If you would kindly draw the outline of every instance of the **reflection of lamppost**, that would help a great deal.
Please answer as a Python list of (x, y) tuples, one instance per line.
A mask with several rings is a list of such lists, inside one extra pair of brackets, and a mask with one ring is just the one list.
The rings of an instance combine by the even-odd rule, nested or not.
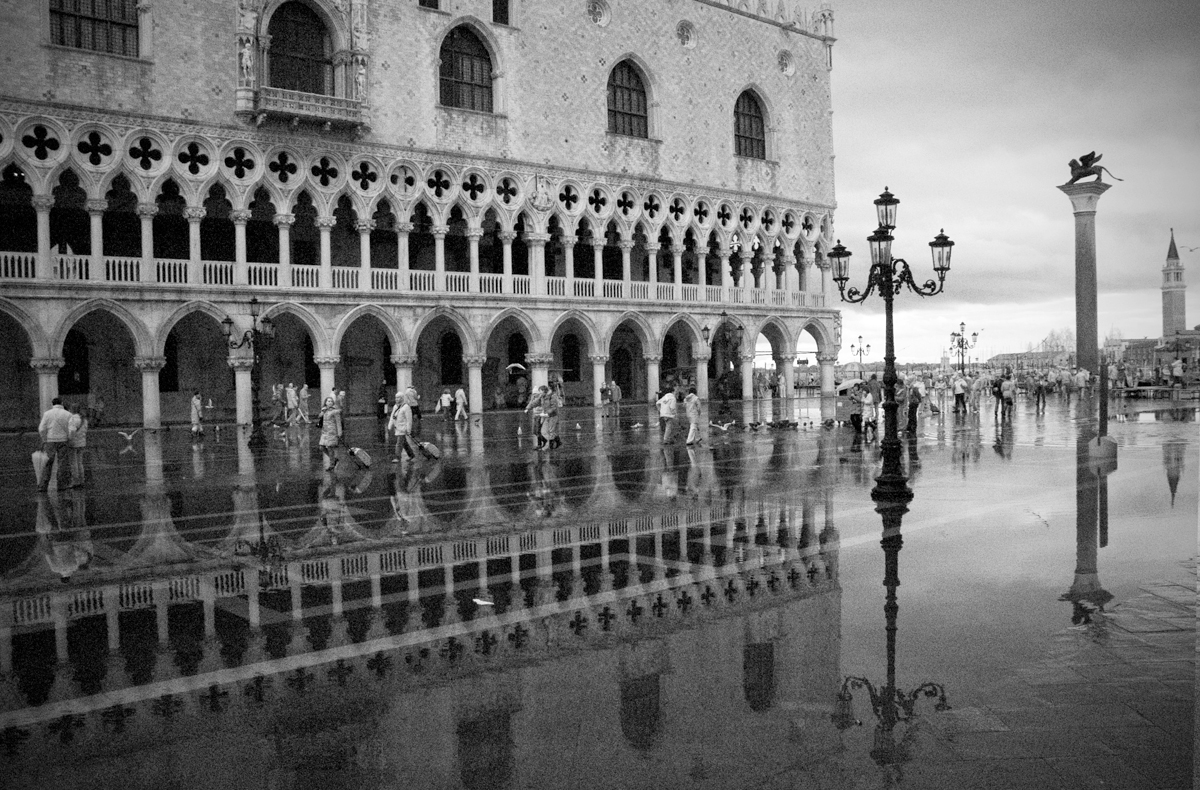
[(973, 332), (968, 342), (965, 331), (965, 322), (960, 322), (960, 328), (958, 332), (951, 332), (951, 338), (950, 347), (952, 355), (957, 353), (960, 364), (960, 373), (965, 373), (965, 366), (964, 361), (968, 350), (973, 349), (977, 341), (978, 336), (978, 332)]
[(253, 326), (245, 331), (240, 341), (233, 340), (233, 331), (234, 321), (228, 316), (221, 322), (229, 350), (234, 350), (249, 346), (253, 356), (251, 372), (252, 425), (248, 446), (255, 449), (265, 448), (268, 443), (262, 429), (260, 410), (261, 364), (259, 357), (260, 343), (263, 338), (273, 337), (275, 329), (269, 317), (263, 317), (260, 326), (259, 321), (260, 310), (257, 298), (252, 296), (249, 305)]
[(283, 548), (278, 536), (273, 535), (268, 539), (265, 534), (264, 518), (259, 514), (259, 539), (255, 544), (240, 538), (235, 545), (234, 553), (238, 556), (246, 556), (255, 558), (267, 572), (260, 577), (260, 586), (267, 587), (271, 582), (271, 573), (283, 567)]
[[(917, 284), (906, 261), (891, 257), (892, 236), (888, 232), (895, 228), (897, 199), (886, 189), (874, 202), (880, 226), (868, 239), (872, 261), (865, 290), (861, 292), (855, 287), (845, 290), (849, 276), (849, 259), (851, 254), (839, 241), (829, 255), (842, 300), (852, 303), (863, 302), (877, 288), (885, 303), (885, 363), (883, 380), (884, 392), (885, 433), (881, 446), (883, 469), (871, 494), (875, 501), (901, 502), (900, 516), (908, 509), (902, 505), (913, 497), (901, 464), (901, 445), (898, 437), (897, 404), (895, 400), (896, 376), (893, 323), (893, 299), (903, 286), (923, 297), (935, 295), (943, 290), (944, 279), (950, 267), (953, 242), (941, 231), (930, 244), (933, 268), (938, 280), (928, 280), (922, 285)], [(888, 519), (885, 514), (885, 534), (888, 527)], [(899, 530), (898, 517), (895, 526)]]
[(861, 334), (858, 338), (858, 343), (857, 347), (852, 343), (850, 347), (850, 352), (852, 356), (857, 356), (859, 361), (860, 370), (864, 370), (862, 363), (863, 357), (869, 353), (870, 349), (870, 345), (868, 344), (864, 346)]

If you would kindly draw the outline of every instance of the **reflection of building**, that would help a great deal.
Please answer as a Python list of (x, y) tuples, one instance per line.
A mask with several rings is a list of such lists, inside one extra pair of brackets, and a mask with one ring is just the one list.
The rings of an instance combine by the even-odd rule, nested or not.
[[(256, 480), (254, 455), (239, 451), (231, 499), (221, 504), (164, 479), (161, 439), (149, 435), (144, 441), (146, 493), (115, 504), (108, 523), (87, 525), (82, 504), (49, 496), (29, 526), (4, 539), (2, 556), (17, 557), (0, 579), (0, 729), (11, 752), (0, 773), (4, 787), (106, 771), (131, 777), (131, 786), (161, 786), (179, 780), (217, 788), (330, 771), (371, 781), (377, 771), (434, 786), (561, 786), (563, 754), (580, 752), (573, 784), (636, 770), (668, 787), (704, 775), (719, 784), (769, 773), (782, 761), (835, 748), (822, 723), (837, 676), (840, 632), (839, 545), (824, 468), (792, 463), (784, 486), (781, 470), (791, 461), (778, 441), (769, 455), (732, 443), (712, 462), (693, 452), (639, 454), (619, 443), (518, 465), (455, 458), (386, 481), (391, 498), (372, 491), (356, 499), (357, 478)], [(783, 757), (777, 748), (779, 733), (804, 734)]]
[(93, 4), (25, 4), (8, 16), (0, 45), (24, 70), (0, 105), (0, 324), (0, 367), (20, 372), (0, 394), (0, 419), (28, 425), (55, 393), (104, 406), (107, 419), (156, 426), (162, 418), (184, 420), (190, 392), (198, 388), (225, 413), (249, 420), (249, 359), (225, 349), (220, 322), (231, 315), (241, 334), (251, 294), (263, 302), (277, 337), (259, 349), (265, 381), (348, 390), (351, 412), (368, 412), (381, 383), (415, 383), (427, 402), (445, 386), (466, 388), (472, 410), (516, 398), (515, 364), (524, 364), (534, 384), (559, 374), (571, 401), (598, 404), (601, 381), (617, 380), (629, 399), (652, 400), (661, 370), (688, 371), (703, 396), (712, 362), (702, 333), (726, 310), (749, 330), (736, 358), (718, 361), (749, 371), (760, 334), (786, 377), (801, 333), (813, 335), (824, 365), (831, 365), (840, 341), (826, 291), (834, 203), (829, 84), (832, 11), (804, 13), (789, 0), (747, 11), (701, 1), (672, 5), (624, 0), (580, 2), (313, 0), (201, 0), (189, 14), (164, 4), (121, 2)]

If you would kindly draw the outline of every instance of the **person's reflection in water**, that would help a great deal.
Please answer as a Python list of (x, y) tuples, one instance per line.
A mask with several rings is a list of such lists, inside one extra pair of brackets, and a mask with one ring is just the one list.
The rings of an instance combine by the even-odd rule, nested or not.
[(675, 452), (676, 448), (669, 446), (661, 448), (662, 464), (662, 469), (660, 477), (660, 482), (657, 493), (661, 497), (673, 501), (679, 494), (679, 480), (678, 469), (676, 465)]
[(84, 496), (80, 490), (65, 500), (56, 492), (39, 496), (35, 530), (47, 538), (44, 549), (45, 560), (50, 570), (58, 575), (63, 583), (67, 583), (76, 572), (87, 569), (92, 560), (94, 548), (90, 533), (86, 526)]
[(699, 498), (701, 491), (701, 487), (702, 471), (696, 455), (696, 450), (688, 447), (687, 451), (689, 466), (686, 480), (687, 494), (694, 498)]
[(1011, 460), (1012, 458), (1014, 439), (1013, 432), (1013, 428), (1011, 420), (1007, 420), (996, 424), (995, 431), (993, 448), (996, 455), (1005, 460)]

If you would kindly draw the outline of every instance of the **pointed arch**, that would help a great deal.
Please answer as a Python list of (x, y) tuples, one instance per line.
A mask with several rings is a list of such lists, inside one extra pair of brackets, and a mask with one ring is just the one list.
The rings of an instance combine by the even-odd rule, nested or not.
[(411, 334), (414, 345), (419, 342), (421, 336), (431, 323), (438, 318), (444, 318), (454, 326), (463, 342), (463, 350), (465, 355), (476, 354), (479, 346), (478, 339), (467, 318), (456, 309), (440, 305), (435, 308), (426, 312), (414, 327)]
[(551, 338), (555, 337), (566, 323), (571, 320), (577, 321), (586, 331), (589, 349), (589, 353), (593, 355), (601, 353), (601, 333), (592, 318), (580, 310), (576, 309), (569, 309), (561, 314), (556, 318), (548, 335)]
[(800, 328), (793, 343), (798, 343), (801, 335), (807, 332), (816, 340), (819, 352), (823, 354), (828, 353), (834, 347), (833, 338), (833, 333), (823, 322), (820, 318), (815, 317), (807, 320)]
[(616, 318), (606, 333), (604, 339), (604, 348), (608, 348), (613, 341), (614, 334), (622, 324), (629, 323), (633, 328), (644, 349), (660, 349), (660, 341), (646, 317), (641, 312), (627, 311)]
[[(779, 316), (771, 315), (766, 317), (757, 325), (754, 336), (761, 334), (765, 335), (772, 344), (772, 350), (775, 355), (786, 356), (793, 354), (796, 346), (797, 338), (792, 335), (784, 321)], [(777, 334), (777, 338), (772, 338), (772, 334)]]
[(549, 349), (544, 347), (546, 342), (539, 328), (529, 315), (519, 308), (509, 307), (501, 311), (494, 316), (482, 336), (485, 343), (493, 333), (507, 318), (514, 318), (524, 329), (531, 353), (547, 353)]
[(155, 336), (153, 352), (155, 356), (162, 356), (165, 352), (165, 348), (169, 334), (178, 323), (189, 314), (196, 312), (207, 314), (220, 324), (229, 315), (211, 302), (200, 300), (192, 300), (178, 307), (160, 324)]
[(114, 300), (106, 298), (93, 298), (75, 306), (60, 321), (51, 339), (55, 357), (61, 351), (68, 332), (77, 322), (90, 313), (98, 310), (108, 312), (120, 321), (128, 330), (133, 341), (136, 356), (153, 356), (154, 338), (143, 322), (127, 308)]
[(357, 306), (342, 317), (334, 331), (331, 340), (331, 347), (336, 350), (341, 348), (342, 341), (347, 331), (359, 318), (369, 315), (378, 319), (383, 325), (391, 346), (393, 355), (405, 355), (409, 353), (407, 340), (396, 318), (377, 304), (370, 303)]
[(697, 349), (698, 345), (703, 343), (702, 334), (702, 328), (698, 320), (690, 313), (679, 312), (673, 315), (666, 321), (663, 333), (664, 339), (677, 324), (682, 324), (689, 329), (692, 337), (693, 349)]
[(296, 302), (286, 301), (273, 304), (263, 310), (262, 317), (274, 319), (281, 314), (291, 314), (301, 321), (309, 331), (313, 342), (314, 356), (332, 356), (337, 354), (336, 346), (331, 348), (329, 335), (324, 324), (306, 307)]
[(22, 326), (26, 333), (31, 349), (33, 358), (46, 357), (60, 357), (61, 345), (55, 348), (49, 346), (47, 336), (41, 324), (17, 304), (8, 299), (0, 298), (0, 311), (6, 314)]

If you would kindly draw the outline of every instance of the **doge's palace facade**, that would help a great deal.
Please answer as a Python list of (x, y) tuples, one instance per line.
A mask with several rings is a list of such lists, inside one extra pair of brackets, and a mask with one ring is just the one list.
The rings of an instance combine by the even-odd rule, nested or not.
[(107, 419), (146, 425), (186, 418), (186, 403), (197, 389), (244, 424), (250, 420), (250, 350), (227, 348), (251, 326), (251, 297), (275, 331), (259, 348), (263, 381), (348, 390), (352, 413), (371, 410), (379, 387), (414, 383), (428, 403), (445, 387), (467, 389), (472, 412), (512, 403), (513, 364), (525, 368), (533, 386), (559, 376), (572, 403), (599, 403), (601, 382), (617, 380), (630, 398), (645, 401), (667, 380), (750, 398), (755, 345), (763, 335), (790, 392), (795, 344), (805, 331), (815, 339), (826, 392), (841, 336), (824, 254), (832, 244), (834, 196), (830, 85), (832, 11), (800, 9), (792, 0), (115, 0), (0, 0), (6, 25), (0, 36), (10, 67), (0, 82), (0, 364), (12, 385), (0, 389), (2, 426), (29, 426), (55, 394), (103, 408)]

